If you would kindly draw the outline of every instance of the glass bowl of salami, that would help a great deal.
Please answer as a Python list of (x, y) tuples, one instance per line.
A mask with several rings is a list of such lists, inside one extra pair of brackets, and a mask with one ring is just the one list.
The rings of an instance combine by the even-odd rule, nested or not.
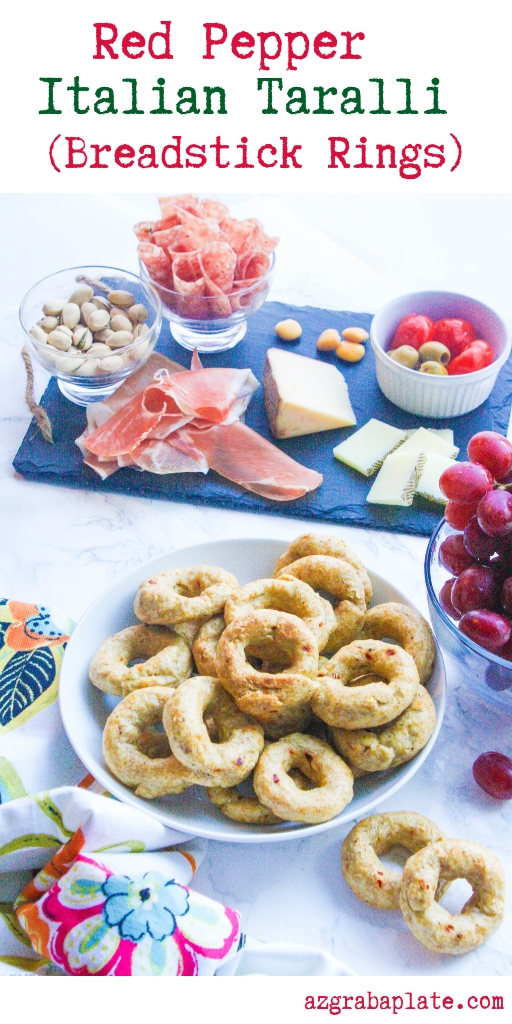
[(98, 266), (83, 266), (62, 270), (46, 277), (34, 285), (22, 300), (19, 315), (29, 353), (41, 366), (58, 379), (59, 390), (73, 403), (84, 406), (105, 399), (127, 378), (144, 364), (155, 347), (160, 332), (162, 316), (161, 301), (153, 286), (136, 275), (118, 268)]
[(274, 249), (279, 239), (267, 236), (260, 222), (252, 218), (242, 220), (229, 216), (228, 208), (221, 202), (190, 195), (164, 197), (159, 199), (161, 220), (140, 222), (134, 229), (139, 241), (138, 252), (142, 278), (151, 283), (160, 296), (164, 316), (169, 320), (171, 332), (176, 341), (186, 349), (214, 353), (233, 348), (246, 334), (248, 317), (257, 311), (265, 301), (273, 276), (275, 261)]

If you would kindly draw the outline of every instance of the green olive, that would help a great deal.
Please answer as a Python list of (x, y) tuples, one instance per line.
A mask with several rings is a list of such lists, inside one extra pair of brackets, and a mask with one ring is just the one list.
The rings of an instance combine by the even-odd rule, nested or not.
[(432, 360), (428, 360), (420, 365), (420, 372), (429, 374), (434, 375), (449, 375), (446, 367), (439, 362)]
[(422, 363), (429, 361), (434, 361), (440, 363), (445, 367), (450, 362), (451, 356), (450, 350), (442, 343), (434, 341), (430, 341), (423, 344), (419, 349), (419, 357)]
[(398, 363), (411, 369), (415, 369), (419, 360), (419, 358), (417, 350), (411, 346), (403, 345), (394, 350), (388, 352), (391, 358)]

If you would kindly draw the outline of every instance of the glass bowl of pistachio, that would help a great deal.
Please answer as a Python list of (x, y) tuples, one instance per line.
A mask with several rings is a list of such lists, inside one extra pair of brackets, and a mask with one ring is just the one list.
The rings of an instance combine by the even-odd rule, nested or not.
[(162, 316), (161, 301), (153, 286), (131, 272), (111, 267), (85, 266), (62, 270), (43, 279), (33, 286), (25, 296), (20, 307), (20, 320), (30, 354), (51, 374), (57, 377), (60, 390), (73, 403), (84, 406), (107, 397), (145, 362), (153, 350), (160, 332)]

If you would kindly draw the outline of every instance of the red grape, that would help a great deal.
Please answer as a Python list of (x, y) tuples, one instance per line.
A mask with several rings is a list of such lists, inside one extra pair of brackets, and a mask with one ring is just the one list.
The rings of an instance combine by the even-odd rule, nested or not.
[(492, 431), (482, 431), (472, 437), (468, 445), (468, 456), (471, 462), (483, 465), (490, 471), (496, 480), (500, 480), (507, 476), (512, 468), (512, 444), (502, 435)]
[(446, 506), (445, 511), (445, 519), (452, 528), (456, 530), (464, 530), (471, 518), (476, 515), (478, 504), (477, 502), (471, 504), (454, 501), (449, 501)]
[(442, 492), (448, 499), (464, 503), (475, 503), (494, 487), (494, 478), (486, 467), (470, 462), (455, 462), (445, 470), (440, 477), (439, 484)]
[(508, 577), (503, 584), (501, 592), (501, 602), (504, 612), (508, 615), (512, 615), (512, 577)]
[(480, 526), (476, 515), (468, 523), (464, 531), (464, 545), (469, 554), (475, 559), (479, 561), (488, 561), (494, 554), (501, 553), (504, 549), (501, 541), (485, 533)]
[(477, 516), (479, 524), (483, 531), (490, 536), (497, 537), (503, 537), (512, 532), (512, 494), (505, 490), (497, 490), (487, 492), (479, 502)]
[(512, 634), (512, 628), (508, 620), (494, 612), (486, 609), (478, 609), (465, 613), (460, 620), (458, 628), (476, 644), (494, 653), (499, 653), (501, 647), (508, 642)]
[(494, 751), (489, 751), (480, 755), (473, 764), (473, 775), (479, 787), (494, 798), (504, 800), (512, 798), (512, 760), (505, 755)]
[(465, 570), (458, 576), (451, 593), (451, 600), (454, 607), (462, 614), (479, 609), (492, 609), (497, 603), (499, 595), (499, 587), (494, 573), (488, 566), (476, 565)]
[(439, 561), (442, 566), (455, 577), (474, 564), (474, 560), (464, 546), (464, 539), (462, 534), (455, 534), (446, 538), (441, 544), (439, 550)]
[(441, 588), (439, 594), (439, 602), (443, 610), (453, 619), (458, 620), (460, 616), (456, 609), (454, 607), (451, 600), (451, 592), (457, 578), (451, 578), (446, 581)]

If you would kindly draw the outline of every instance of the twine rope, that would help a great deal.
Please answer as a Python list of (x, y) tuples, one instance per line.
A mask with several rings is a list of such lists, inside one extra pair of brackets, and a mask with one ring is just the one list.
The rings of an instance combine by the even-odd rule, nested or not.
[(34, 390), (34, 376), (32, 363), (30, 353), (28, 347), (24, 345), (21, 352), (22, 358), (25, 366), (27, 379), (25, 393), (25, 400), (28, 407), (35, 419), (41, 431), (44, 441), (48, 443), (54, 443), (51, 422), (45, 410), (35, 401)]

